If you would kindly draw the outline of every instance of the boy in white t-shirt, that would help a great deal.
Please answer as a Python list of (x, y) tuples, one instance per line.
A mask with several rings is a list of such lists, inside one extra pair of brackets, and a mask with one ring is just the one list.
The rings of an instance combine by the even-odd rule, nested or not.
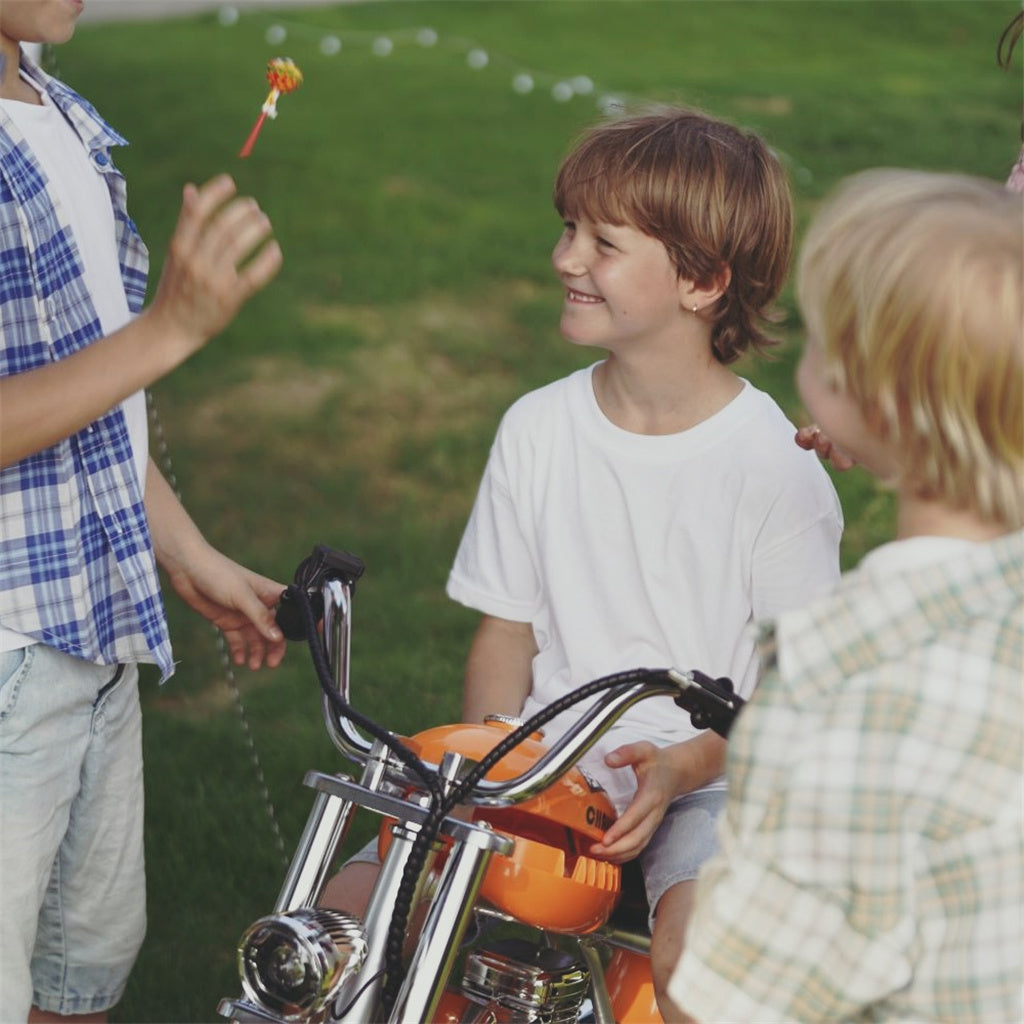
[(827, 598), (762, 625), (765, 677), (729, 735), (728, 804), (723, 815), (721, 849), (701, 874), (685, 953), (669, 985), (676, 1020), (764, 1022), (949, 1021), (982, 1023), (1024, 1020), (1024, 665), (1024, 201), (996, 182), (959, 175), (885, 169), (855, 174), (828, 199), (807, 232), (797, 279), (808, 338), (796, 378), (806, 406), (829, 438), (897, 494), (897, 539), (869, 553)]
[[(762, 140), (699, 112), (671, 109), (610, 121), (591, 130), (564, 160), (557, 177), (553, 199), (565, 225), (552, 259), (565, 290), (560, 327), (569, 342), (607, 351), (604, 360), (521, 398), (503, 417), (448, 583), (449, 596), (484, 613), (468, 655), (463, 708), (467, 722), (495, 713), (525, 717), (594, 678), (637, 666), (694, 668), (731, 679), (744, 697), (754, 688), (757, 666), (751, 622), (823, 595), (837, 580), (842, 515), (833, 488), (814, 456), (792, 445), (793, 429), (773, 400), (728, 369), (743, 351), (770, 345), (760, 327), (787, 274), (792, 232), (791, 198), (782, 168)], [(619, 862), (640, 856), (653, 918), (652, 957), (656, 996), (663, 1007), (668, 974), (679, 958), (697, 870), (714, 849), (714, 822), (724, 798), (725, 741), (697, 730), (669, 698), (656, 698), (634, 706), (581, 764), (612, 794), (621, 815), (590, 853)], [(588, 705), (584, 703), (544, 727), (548, 741), (561, 733)]]
[(225, 176), (185, 189), (182, 210), (155, 298), (143, 312), (149, 256), (126, 210), (124, 180), (111, 161), (109, 149), (124, 142), (78, 94), (41, 71), (20, 49), (20, 42), (61, 43), (72, 37), (80, 0), (0, 0), (0, 1021), (101, 1018), (121, 995), (145, 929), (138, 662), (155, 662), (166, 679), (174, 667), (156, 568), (160, 562), (179, 595), (222, 630), (236, 663), (277, 665), (285, 649), (271, 612), (283, 587), (238, 565), (209, 546), (149, 457), (143, 389), (187, 358), (227, 325), (242, 304), (274, 276), (282, 259), (267, 219), (252, 199), (234, 198), (234, 184)]

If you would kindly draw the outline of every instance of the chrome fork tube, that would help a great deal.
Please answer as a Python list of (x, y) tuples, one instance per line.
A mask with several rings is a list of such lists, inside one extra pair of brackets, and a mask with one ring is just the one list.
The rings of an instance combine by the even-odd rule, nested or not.
[(393, 1024), (404, 1024), (411, 1021), (423, 1022), (432, 1020), (447, 982), (461, 942), (472, 916), (473, 907), (492, 852), (490, 837), (482, 830), (453, 845), (444, 867), (408, 971), (389, 1020)]
[[(409, 823), (393, 825), (391, 842), (364, 916), (364, 932), (368, 945), (366, 956), (359, 972), (347, 980), (335, 1000), (333, 1020), (344, 1020), (346, 1024), (373, 1024), (380, 1021), (379, 1001), (386, 956), (387, 935), (405, 868), (414, 842), (419, 830), (419, 825)], [(410, 913), (414, 911), (423, 881), (428, 875), (436, 853), (431, 851), (427, 857)]]
[(314, 906), (320, 897), (336, 852), (346, 836), (354, 808), (352, 801), (322, 792), (318, 792), (284, 882), (274, 907), (274, 913), (286, 912), (301, 907)]
[(592, 941), (589, 936), (584, 936), (577, 943), (590, 971), (590, 993), (593, 1005), (596, 1024), (615, 1024), (615, 1014), (609, 997), (602, 958), (599, 944)]

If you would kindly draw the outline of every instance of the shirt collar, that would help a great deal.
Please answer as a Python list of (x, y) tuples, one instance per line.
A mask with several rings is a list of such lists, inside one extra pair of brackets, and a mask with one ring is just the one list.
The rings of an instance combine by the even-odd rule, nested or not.
[(44, 92), (64, 115), (89, 152), (113, 146), (128, 145), (127, 140), (117, 132), (102, 118), (91, 104), (73, 90), (45, 72), (22, 49), (20, 67), (24, 74)]

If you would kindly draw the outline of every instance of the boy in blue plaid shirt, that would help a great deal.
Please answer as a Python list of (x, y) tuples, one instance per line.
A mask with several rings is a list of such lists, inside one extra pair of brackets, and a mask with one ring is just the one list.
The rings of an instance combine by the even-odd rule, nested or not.
[(728, 803), (720, 823), (721, 853), (704, 866), (684, 953), (668, 987), (678, 1018), (702, 1021), (953, 1021), (978, 1024), (1024, 1020), (1024, 687), (1021, 674), (1024, 639), (1024, 210), (1021, 198), (994, 182), (959, 175), (887, 170), (857, 174), (818, 214), (803, 247), (797, 286), (809, 337), (797, 377), (804, 403), (830, 439), (897, 493), (897, 539), (872, 551), (826, 598), (764, 627), (765, 676), (729, 736)]
[(174, 666), (156, 570), (159, 561), (180, 596), (223, 631), (236, 664), (276, 666), (285, 650), (271, 612), (283, 587), (232, 562), (207, 543), (149, 457), (143, 389), (176, 366), (227, 325), (243, 303), (274, 276), (282, 259), (267, 218), (252, 200), (234, 197), (234, 183), (224, 175), (198, 188), (189, 184), (153, 304), (143, 311), (148, 254), (125, 208), (125, 181), (111, 162), (109, 149), (124, 142), (75, 92), (45, 74), (20, 52), (20, 42), (60, 43), (71, 37), (82, 0), (3, 0), (0, 4), (0, 787), (0, 1021), (102, 1016), (119, 999), (145, 930), (138, 662), (153, 662), (167, 679)]

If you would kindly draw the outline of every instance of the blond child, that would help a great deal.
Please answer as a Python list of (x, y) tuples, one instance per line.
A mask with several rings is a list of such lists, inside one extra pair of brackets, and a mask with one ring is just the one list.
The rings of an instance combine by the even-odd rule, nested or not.
[(765, 678), (731, 734), (722, 851), (702, 873), (685, 953), (669, 984), (673, 1016), (702, 1021), (950, 1020), (982, 1023), (1024, 1019), (1024, 872), (1024, 691), (1021, 681), (1024, 616), (1024, 202), (998, 183), (962, 176), (906, 171), (871, 171), (846, 181), (810, 227), (799, 267), (799, 292), (809, 335), (797, 380), (807, 408), (837, 445), (895, 490), (898, 501), (897, 539), (871, 552), (828, 598), (781, 616), (764, 631)]

